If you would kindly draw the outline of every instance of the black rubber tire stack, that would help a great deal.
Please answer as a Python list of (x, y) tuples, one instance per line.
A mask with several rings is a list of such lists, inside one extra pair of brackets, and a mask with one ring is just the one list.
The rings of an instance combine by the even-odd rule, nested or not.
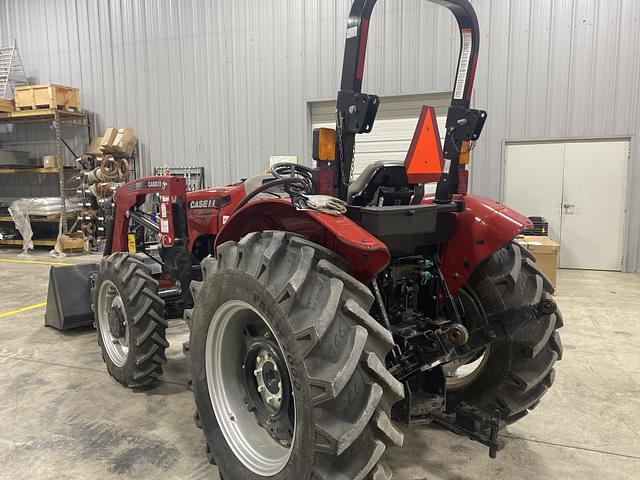
[(205, 346), (208, 329), (215, 311), (228, 300), (242, 300), (257, 309), (269, 320), (286, 356), (291, 380), (294, 387), (296, 432), (289, 461), (281, 472), (268, 478), (275, 480), (348, 480), (370, 478), (385, 480), (391, 478), (391, 471), (380, 461), (388, 444), (402, 445), (403, 435), (390, 421), (390, 407), (404, 396), (403, 386), (385, 368), (385, 357), (393, 345), (391, 333), (379, 325), (368, 313), (374, 299), (368, 288), (345, 272), (342, 261), (332, 252), (296, 236), (282, 232), (261, 232), (247, 235), (239, 242), (227, 242), (218, 248), (217, 257), (202, 260), (204, 282), (191, 282), (196, 308), (185, 312), (185, 320), (191, 325), (191, 361), (194, 392), (199, 419), (210, 450), (224, 478), (253, 480), (264, 479), (247, 469), (228, 446), (219, 426), (210, 400), (205, 369)]
[[(563, 324), (560, 310), (550, 314), (541, 313), (535, 318), (526, 320), (526, 325), (514, 334), (492, 344), (488, 352), (489, 356), (478, 375), (470, 382), (459, 389), (448, 389), (448, 405), (451, 410), (460, 400), (476, 406), (492, 414), (497, 409), (508, 423), (512, 423), (527, 414), (530, 409), (534, 408), (554, 382), (556, 362), (562, 358), (563, 349), (558, 330)], [(476, 271), (460, 295), (465, 312), (470, 321), (475, 317), (536, 304), (553, 293), (553, 288), (547, 277), (539, 270), (531, 253), (514, 242), (494, 254)]]
[[(96, 276), (93, 291), (94, 316), (98, 333), (98, 342), (102, 351), (102, 356), (110, 375), (125, 387), (132, 388), (147, 387), (156, 381), (162, 373), (162, 365), (166, 363), (165, 350), (169, 345), (166, 339), (166, 329), (168, 324), (164, 316), (164, 302), (158, 295), (158, 282), (152, 277), (148, 266), (140, 259), (128, 253), (118, 252), (103, 258)], [(129, 352), (125, 364), (121, 367), (115, 365), (106, 351), (98, 323), (98, 316), (95, 311), (100, 284), (106, 280), (113, 282), (123, 300), (129, 324)]]

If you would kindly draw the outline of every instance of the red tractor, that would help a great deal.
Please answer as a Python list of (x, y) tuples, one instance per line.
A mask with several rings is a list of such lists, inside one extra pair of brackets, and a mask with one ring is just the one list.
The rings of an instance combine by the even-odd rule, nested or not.
[[(476, 15), (468, 0), (433, 0), (454, 13), (461, 31), (461, 49), (443, 148), (438, 137), (433, 109), (424, 108), (405, 162), (372, 163), (350, 184), (356, 135), (372, 131), (380, 98), (361, 92), (369, 21), (376, 0), (355, 0), (349, 17), (341, 85), (336, 103), (336, 129), (314, 131), (314, 169), (294, 164), (277, 164), (270, 174), (225, 187), (187, 193), (183, 178), (147, 177), (118, 188), (107, 249), (96, 276), (93, 301), (99, 341), (110, 374), (127, 387), (146, 387), (160, 376), (165, 359), (167, 316), (181, 311), (190, 329), (189, 354), (198, 421), (204, 432), (211, 458), (226, 480), (275, 478), (280, 480), (391, 478), (391, 473), (381, 461), (387, 445), (402, 445), (403, 435), (392, 420), (411, 426), (433, 421), (489, 446), (492, 457), (501, 446), (497, 431), (534, 408), (554, 381), (554, 365), (563, 353), (557, 330), (562, 324), (549, 281), (536, 266), (534, 257), (512, 240), (531, 224), (525, 217), (492, 200), (467, 194), (468, 152), (481, 133), (487, 113), (469, 107), (478, 54), (479, 33)], [(126, 253), (130, 222), (157, 233), (157, 252), (143, 256)], [(141, 210), (150, 193), (159, 194), (159, 215), (156, 220)], [(424, 195), (424, 183), (438, 181), (435, 195)]]

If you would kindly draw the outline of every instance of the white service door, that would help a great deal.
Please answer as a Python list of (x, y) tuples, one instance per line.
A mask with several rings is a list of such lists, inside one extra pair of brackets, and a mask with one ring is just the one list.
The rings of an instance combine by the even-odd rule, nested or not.
[(629, 143), (626, 141), (566, 143), (563, 191), (562, 236), (561, 241), (560, 268), (576, 268), (600, 270), (622, 270), (625, 202), (626, 196), (626, 171), (629, 154)]
[(507, 145), (505, 159), (505, 175), (504, 194), (505, 204), (511, 208), (526, 216), (543, 216), (549, 223), (549, 238), (560, 244), (563, 166), (565, 149), (563, 144), (548, 143), (546, 144), (513, 144)]
[(618, 271), (622, 269), (624, 225), (626, 194), (626, 171), (629, 154), (629, 141), (584, 141), (557, 143), (507, 144), (505, 153), (504, 204), (528, 216), (543, 216), (549, 223), (549, 237), (560, 244), (559, 267), (564, 268), (607, 270)]

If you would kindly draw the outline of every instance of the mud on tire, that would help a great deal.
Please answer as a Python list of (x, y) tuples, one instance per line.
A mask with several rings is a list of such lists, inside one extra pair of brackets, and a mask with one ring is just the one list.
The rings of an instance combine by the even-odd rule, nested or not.
[[(488, 356), (476, 376), (469, 382), (458, 388), (448, 387), (448, 401), (450, 410), (461, 400), (482, 408), (489, 413), (499, 410), (508, 424), (516, 421), (537, 405), (542, 397), (554, 382), (556, 362), (562, 358), (563, 350), (558, 330), (563, 324), (561, 313), (557, 311), (548, 315), (540, 314), (535, 318), (528, 320), (526, 325), (511, 336), (492, 344), (487, 351)], [(459, 296), (467, 316), (473, 317), (538, 304), (543, 297), (553, 294), (553, 288), (549, 280), (539, 269), (532, 254), (515, 243), (511, 243), (494, 254), (474, 274)]]
[[(268, 320), (285, 356), (293, 392), (295, 415), (295, 435), (290, 447), (290, 456), (280, 471), (268, 477), (274, 480), (389, 479), (392, 473), (380, 461), (388, 444), (402, 445), (403, 435), (390, 421), (390, 407), (404, 396), (403, 386), (385, 369), (385, 357), (393, 345), (392, 335), (368, 314), (373, 298), (368, 288), (344, 272), (340, 259), (333, 253), (300, 237), (282, 232), (261, 232), (247, 235), (239, 242), (228, 242), (218, 247), (217, 258), (207, 258), (202, 262), (204, 282), (191, 282), (196, 308), (185, 312), (186, 321), (191, 324), (191, 360), (194, 393), (199, 417), (208, 444), (224, 479), (264, 479), (266, 475), (256, 473), (237, 457), (227, 440), (212, 405), (205, 364), (206, 337), (215, 312), (230, 301), (242, 301), (249, 304)], [(236, 415), (255, 415), (244, 409)]]
[[(103, 358), (110, 375), (125, 387), (136, 388), (150, 386), (162, 373), (162, 365), (166, 363), (165, 350), (169, 345), (166, 339), (165, 331), (168, 324), (163, 316), (164, 302), (157, 294), (158, 283), (151, 275), (149, 269), (141, 259), (127, 253), (118, 252), (102, 259), (95, 281), (93, 291), (93, 306), (95, 322)], [(121, 341), (127, 346), (128, 352), (114, 362), (113, 354), (104, 343), (112, 340), (108, 337), (110, 330), (103, 329), (108, 323), (105, 315), (99, 313), (99, 295), (101, 287), (106, 282), (113, 286), (111, 293), (115, 292), (121, 299), (126, 317), (128, 333)]]

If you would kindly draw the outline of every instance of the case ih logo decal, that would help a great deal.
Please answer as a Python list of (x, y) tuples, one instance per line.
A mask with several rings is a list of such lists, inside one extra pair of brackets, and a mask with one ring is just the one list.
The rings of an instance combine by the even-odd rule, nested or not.
[(207, 199), (205, 200), (194, 200), (189, 203), (189, 208), (193, 209), (206, 208), (214, 208), (216, 203), (215, 199)]
[(147, 181), (142, 181), (131, 184), (127, 187), (130, 191), (147, 189), (156, 189), (165, 190), (168, 184), (168, 181), (158, 180), (145, 180)]
[(165, 181), (154, 180), (151, 180), (147, 181), (147, 187), (150, 188), (160, 188), (164, 190), (167, 186), (167, 182)]

